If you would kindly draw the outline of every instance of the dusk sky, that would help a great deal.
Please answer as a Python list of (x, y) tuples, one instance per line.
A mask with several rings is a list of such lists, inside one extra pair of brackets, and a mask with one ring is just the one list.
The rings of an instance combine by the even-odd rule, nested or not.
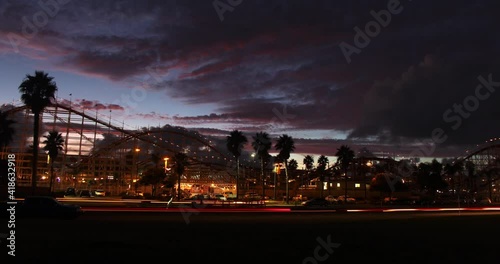
[[(245, 132), (249, 138), (257, 132), (266, 131), (274, 138), (286, 132), (296, 139), (297, 153), (333, 156), (340, 144), (346, 144), (357, 150), (364, 146), (374, 152), (384, 151), (406, 156), (457, 156), (472, 146), (500, 136), (500, 95), (497, 91), (500, 87), (500, 4), (496, 1), (322, 1), (248, 0), (138, 1), (0, 0), (0, 64), (1, 92), (0, 103), (20, 105), (18, 87), (25, 75), (38, 70), (46, 71), (56, 81), (58, 88), (57, 100), (70, 100), (79, 107), (109, 115), (110, 110), (114, 120), (132, 127), (175, 125), (196, 129), (203, 133), (226, 135), (235, 128)], [(422, 150), (421, 142), (432, 142), (436, 150)]]

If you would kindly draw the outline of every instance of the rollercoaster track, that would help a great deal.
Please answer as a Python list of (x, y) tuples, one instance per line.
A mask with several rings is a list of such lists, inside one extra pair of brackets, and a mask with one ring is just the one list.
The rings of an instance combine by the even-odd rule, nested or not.
[[(169, 143), (167, 139), (163, 140), (167, 142), (157, 143), (153, 139), (146, 137), (152, 134), (156, 134), (167, 133), (184, 137), (195, 141), (208, 148), (219, 156), (222, 160), (231, 161), (231, 158), (210, 144), (210, 142), (206, 140), (187, 131), (184, 131), (177, 127), (173, 127), (160, 129), (139, 131), (127, 130), (95, 117), (80, 111), (70, 106), (59, 103), (50, 104), (50, 107), (60, 108), (77, 115), (120, 133), (126, 136), (105, 146), (103, 146), (97, 151), (90, 154), (89, 156), (81, 158), (76, 164), (82, 164), (85, 160), (89, 161), (111, 151), (121, 145), (131, 140), (136, 139), (156, 146), (168, 152), (177, 152), (180, 150), (164, 145)], [(216, 162), (203, 161), (194, 156), (187, 156), (191, 166), (200, 164), (219, 167), (222, 169), (226, 165)], [(30, 108), (22, 104), (22, 106), (17, 106), (5, 111), (7, 115), (23, 111)], [(76, 131), (80, 136), (92, 143), (92, 140)], [(55, 118), (64, 123), (66, 121), (56, 115)]]
[(496, 144), (486, 146), (482, 146), (479, 148), (475, 150), (463, 158), (463, 160), (467, 160), (471, 158), (472, 156), (477, 155), (488, 150), (493, 149), (499, 148), (500, 150), (500, 143), (496, 143)]
[[(155, 134), (162, 134), (177, 135), (203, 146), (209, 151), (208, 156), (216, 156), (216, 161), (210, 159), (194, 155), (188, 155), (188, 160), (190, 164), (201, 164), (223, 168), (229, 165), (222, 163), (232, 161), (232, 157), (216, 148), (206, 139), (201, 134), (193, 132), (181, 127), (167, 126), (163, 128), (159, 128), (144, 130), (128, 130), (118, 126), (114, 125), (110, 122), (99, 119), (97, 115), (93, 116), (68, 105), (59, 103), (55, 103), (49, 106), (56, 108), (54, 113), (47, 111), (54, 115), (54, 119), (56, 119), (63, 123), (69, 122), (57, 115), (57, 109), (59, 108), (79, 116), (85, 119), (100, 125), (105, 128), (111, 129), (123, 135), (123, 136), (108, 144), (101, 146), (97, 149), (88, 155), (83, 157), (75, 163), (81, 164), (117, 149), (123, 144), (132, 140), (138, 140), (152, 145), (168, 152), (173, 153), (180, 151), (178, 144), (168, 138), (156, 138)], [(500, 152), (500, 141), (490, 140), (472, 151), (461, 157), (456, 160), (470, 160), (474, 162), (475, 156), (487, 155), (497, 157)], [(23, 105), (4, 111), (7, 115), (27, 110), (30, 108)], [(87, 141), (92, 142), (92, 140), (83, 134), (71, 129)], [(366, 159), (373, 160), (382, 160), (390, 162), (392, 161), (387, 159), (374, 157)], [(197, 154), (203, 156), (207, 156), (203, 150)]]
[(201, 139), (180, 131), (173, 130), (169, 129), (162, 129), (158, 130), (152, 130), (133, 133), (126, 136), (112, 143), (107, 146), (105, 146), (98, 151), (92, 154), (88, 157), (96, 157), (105, 153), (120, 145), (133, 139), (136, 139), (152, 144), (170, 152), (177, 152), (178, 150), (172, 148), (159, 145), (158, 143), (150, 139), (143, 137), (153, 134), (169, 133), (183, 136), (187, 138), (192, 139), (216, 152), (219, 156), (226, 160), (229, 160), (229, 157), (228, 157), (209, 143)]

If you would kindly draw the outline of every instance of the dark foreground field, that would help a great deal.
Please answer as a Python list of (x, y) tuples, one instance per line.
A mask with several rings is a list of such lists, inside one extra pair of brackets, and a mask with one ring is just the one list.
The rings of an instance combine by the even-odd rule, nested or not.
[(440, 263), (495, 263), (499, 262), (500, 215), (483, 213), (382, 213), (203, 213), (199, 212), (169, 213), (124, 213), (86, 212), (84, 216), (73, 220), (18, 219), (16, 226), (16, 261), (5, 253), (1, 258), (10, 257), (6, 263), (238, 263)]

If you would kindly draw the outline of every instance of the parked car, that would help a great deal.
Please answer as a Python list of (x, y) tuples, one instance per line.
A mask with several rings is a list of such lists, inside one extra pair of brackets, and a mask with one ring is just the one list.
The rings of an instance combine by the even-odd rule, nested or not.
[(385, 203), (391, 204), (392, 203), (398, 200), (398, 198), (394, 197), (385, 197), (383, 201)]
[(331, 203), (337, 203), (338, 201), (338, 199), (332, 195), (329, 195), (325, 197), (325, 200), (329, 201)]
[(324, 198), (313, 198), (306, 201), (302, 202), (302, 205), (308, 207), (326, 207), (331, 205), (331, 203)]
[(235, 199), (236, 197), (235, 193), (234, 195), (233, 192), (227, 191), (226, 193), (225, 191), (223, 195), (228, 199)]
[(89, 198), (94, 197), (93, 193), (89, 190), (80, 190), (77, 195), (79, 197), (87, 197)]
[(64, 197), (76, 197), (77, 195), (76, 189), (71, 187), (67, 188), (64, 194)]
[(101, 189), (98, 189), (94, 191), (95, 196), (102, 197), (106, 196), (106, 195), (105, 191)]
[[(25, 198), (23, 201), (19, 201), (15, 209), (15, 215), (21, 217), (59, 218), (62, 219), (73, 219), (83, 214), (82, 208), (78, 205), (63, 204), (57, 200), (53, 197), (47, 196), (32, 196)], [(3, 214), (4, 218), (8, 212), (7, 210), (2, 210)], [(6, 203), (2, 206), (7, 206)]]
[(291, 198), (293, 199), (291, 200), (296, 201), (304, 201), (308, 200), (307, 197), (306, 197), (302, 195), (297, 195)]
[(385, 197), (384, 199), (384, 203), (388, 204), (397, 205), (412, 205), (416, 204), (416, 200), (411, 198), (399, 198), (391, 197), (393, 198)]
[(249, 192), (245, 194), (243, 198), (249, 200), (262, 200), (262, 196), (254, 192)]
[(223, 201), (227, 201), (227, 197), (226, 197), (222, 194), (215, 194), (214, 197), (215, 199)]
[(344, 202), (351, 203), (355, 203), (356, 201), (357, 200), (353, 197), (347, 196), (347, 198), (346, 200), (345, 195), (342, 195), (337, 198), (337, 199), (339, 203), (346, 203)]
[(482, 198), (484, 199), (480, 199), (476, 202), (479, 204), (488, 205), (492, 203), (492, 202), (490, 198)]
[(122, 199), (142, 199), (144, 198), (144, 194), (142, 192), (138, 191), (139, 192), (132, 191), (128, 191), (122, 194)]
[(203, 194), (193, 194), (195, 195), (192, 195), (188, 198), (183, 199), (185, 200), (203, 200), (207, 199), (205, 195)]

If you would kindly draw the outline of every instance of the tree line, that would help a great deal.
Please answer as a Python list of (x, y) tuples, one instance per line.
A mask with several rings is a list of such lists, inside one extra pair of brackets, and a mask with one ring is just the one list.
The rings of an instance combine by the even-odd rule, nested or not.
[[(434, 193), (440, 190), (444, 190), (450, 186), (453, 193), (465, 189), (470, 193), (478, 191), (477, 180), (478, 174), (473, 163), (468, 161), (449, 162), (443, 165), (435, 159), (431, 162), (403, 166), (410, 171), (405, 173), (413, 178), (419, 190)], [(34, 195), (37, 185), (37, 170), (39, 146), (39, 140), (40, 114), (55, 101), (55, 94), (58, 88), (54, 78), (42, 71), (35, 71), (34, 75), (27, 74), (18, 87), (22, 101), (34, 115), (32, 154), (32, 192)], [(289, 189), (290, 171), (297, 171), (298, 161), (289, 157), (296, 149), (294, 138), (286, 134), (280, 135), (273, 144), (268, 132), (260, 131), (251, 136), (251, 146), (260, 164), (260, 173), (263, 195), (265, 197), (265, 170), (271, 158), (278, 162), (282, 162), (284, 166), (287, 203), (289, 198)], [(334, 166), (330, 167), (328, 158), (323, 155), (318, 156), (316, 169), (314, 166), (314, 158), (310, 155), (306, 155), (303, 160), (306, 171), (313, 172), (318, 178), (322, 187), (324, 180), (329, 180), (330, 176), (343, 175), (346, 187), (348, 179), (348, 171), (357, 160), (354, 152), (348, 145), (341, 145), (335, 155), (337, 159)], [(177, 179), (167, 179), (166, 170), (162, 170), (157, 166), (159, 162), (157, 157), (150, 157), (156, 167), (148, 169), (141, 180), (141, 184), (153, 185), (153, 193), (159, 183), (172, 187), (173, 181), (177, 183), (177, 197), (181, 198), (180, 181), (185, 169), (189, 164), (187, 154), (179, 152), (174, 154), (172, 168)], [(241, 130), (232, 130), (226, 138), (226, 146), (236, 162), (236, 186), (240, 187), (240, 159), (242, 152), (249, 140)], [(43, 148), (48, 154), (50, 161), (50, 190), (52, 191), (54, 168), (54, 161), (63, 150), (64, 140), (59, 132), (55, 130), (44, 135)], [(372, 189), (386, 191), (394, 191), (397, 185), (404, 189), (404, 184), (381, 179), (382, 172), (398, 176), (402, 170), (393, 171), (388, 167), (383, 167), (376, 165), (374, 169), (376, 173), (371, 182)], [(12, 142), (15, 132), (13, 128), (14, 120), (9, 119), (6, 113), (0, 111), (0, 147), (5, 148)], [(479, 172), (487, 177), (491, 194), (491, 182), (498, 178), (498, 168)], [(279, 153), (273, 158), (270, 153), (272, 147)], [(345, 194), (347, 197), (347, 188), (345, 188)], [(238, 191), (236, 197), (240, 199)], [(448, 181), (443, 180), (447, 177)]]

